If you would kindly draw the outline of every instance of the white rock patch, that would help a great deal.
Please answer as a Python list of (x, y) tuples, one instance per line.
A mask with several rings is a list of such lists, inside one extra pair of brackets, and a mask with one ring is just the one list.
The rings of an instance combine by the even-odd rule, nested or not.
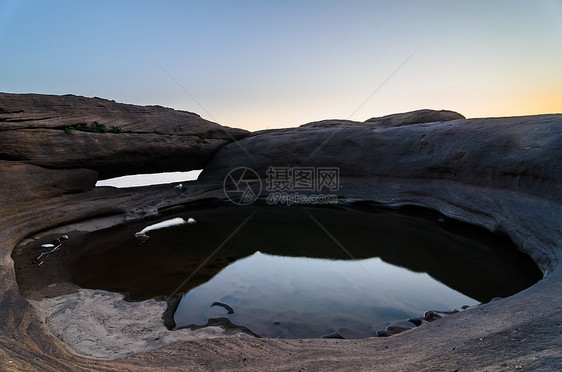
[(140, 302), (125, 302), (123, 295), (100, 290), (80, 289), (79, 292), (39, 301), (30, 300), (31, 304), (38, 310), (41, 317), (51, 333), (66, 344), (76, 354), (87, 357), (105, 360), (121, 358), (133, 354), (145, 352), (179, 341), (223, 336), (223, 329), (219, 327), (208, 327), (198, 330), (185, 329), (174, 331), (167, 330), (163, 323), (162, 315), (166, 308), (166, 303), (162, 301), (149, 300)]

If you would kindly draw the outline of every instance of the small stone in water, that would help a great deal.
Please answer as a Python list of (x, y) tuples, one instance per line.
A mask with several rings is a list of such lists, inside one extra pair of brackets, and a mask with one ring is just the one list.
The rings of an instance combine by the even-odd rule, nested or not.
[(228, 314), (230, 314), (234, 313), (234, 309), (230, 306), (227, 304), (220, 302), (216, 301), (210, 306), (212, 307), (217, 306), (224, 307), (227, 311)]
[(423, 318), (411, 318), (407, 320), (412, 323), (416, 326), (420, 326), (422, 324)]

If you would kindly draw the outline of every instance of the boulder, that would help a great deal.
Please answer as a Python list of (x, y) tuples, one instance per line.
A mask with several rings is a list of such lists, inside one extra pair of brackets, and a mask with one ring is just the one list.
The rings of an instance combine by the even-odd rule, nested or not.
[[(248, 167), (256, 171), (265, 183), (268, 167), (338, 167), (341, 178), (367, 179), (389, 177), (398, 182), (409, 180), (448, 180), (467, 185), (481, 186), (525, 192), (539, 197), (557, 201), (562, 200), (562, 164), (557, 160), (562, 158), (562, 115), (544, 115), (502, 118), (464, 119), (417, 124), (411, 124), (408, 118), (415, 117), (414, 113), (396, 114), (391, 126), (380, 126), (377, 121), (363, 123), (333, 120), (321, 122), (328, 125), (306, 125), (301, 127), (257, 132), (235, 143), (228, 145), (221, 149), (200, 175), (201, 180), (222, 180), (230, 170), (240, 166)], [(409, 125), (400, 125), (395, 120), (402, 116)]]

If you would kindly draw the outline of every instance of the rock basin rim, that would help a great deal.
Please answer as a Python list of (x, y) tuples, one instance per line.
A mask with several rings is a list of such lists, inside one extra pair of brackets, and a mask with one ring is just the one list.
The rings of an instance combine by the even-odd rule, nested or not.
[[(71, 227), (60, 226), (58, 235), (46, 231), (35, 235), (30, 239), (20, 243), (12, 256), (15, 262), (17, 276), (21, 293), (28, 299), (37, 301), (45, 297), (49, 298), (58, 297), (64, 294), (74, 293), (78, 290), (73, 284), (72, 276), (60, 275), (67, 272), (68, 261), (74, 261), (77, 255), (87, 257), (78, 272), (80, 278), (89, 278), (87, 288), (111, 290), (113, 292), (122, 293), (127, 301), (132, 300), (127, 292), (123, 292), (127, 287), (135, 291), (133, 301), (143, 301), (143, 299), (167, 300), (168, 306), (163, 317), (164, 323), (168, 329), (176, 329), (173, 315), (181, 295), (164, 297), (172, 291), (185, 276), (181, 276), (172, 280), (172, 287), (167, 286), (168, 279), (158, 271), (153, 273), (148, 268), (143, 268), (150, 280), (143, 278), (139, 268), (133, 269), (121, 269), (117, 270), (118, 282), (107, 282), (108, 271), (101, 278), (101, 287), (91, 282), (96, 279), (85, 272), (92, 272), (92, 251), (84, 250), (83, 246), (90, 244), (85, 241), (98, 241), (95, 235), (88, 238), (82, 238), (85, 232), (73, 231)], [(386, 220), (390, 219), (400, 226), (400, 224), (414, 224), (418, 226), (422, 224), (438, 235), (440, 230), (470, 239), (471, 233), (480, 236), (479, 242), (484, 245), (492, 243), (487, 239), (494, 239), (495, 244), (500, 244), (502, 248), (509, 251), (513, 248), (506, 239), (495, 234), (482, 235), (486, 230), (474, 226), (470, 226), (450, 220), (446, 220), (439, 214), (425, 209), (415, 208), (379, 208), (371, 203), (342, 201), (336, 206), (324, 206), (310, 209), (312, 213), (321, 212), (324, 217), (330, 216), (335, 217), (334, 213), (343, 213), (343, 211), (355, 211), (352, 218), (363, 218), (367, 216), (375, 219), (373, 223), (387, 227), (377, 227), (378, 230), (383, 229), (390, 235), (393, 228)], [(509, 289), (499, 281), (494, 286), (490, 284), (496, 283), (492, 277), (511, 277), (510, 272), (502, 268), (502, 274), (492, 274), (484, 269), (490, 268), (489, 264), (482, 266), (480, 277), (474, 278), (474, 285), (457, 279), (472, 275), (465, 269), (460, 267), (455, 275), (452, 270), (439, 269), (440, 265), (432, 264), (422, 264), (425, 254), (414, 252), (405, 255), (413, 258), (402, 258), (396, 253), (388, 252), (380, 257), (387, 263), (412, 269), (415, 265), (415, 271), (425, 271), (441, 282), (457, 290), (464, 290), (465, 294), (469, 295), (474, 298), (480, 298), (479, 302), (487, 302), (493, 297), (510, 295), (532, 284), (532, 282), (525, 283), (521, 274), (516, 277), (520, 283), (517, 290)], [(186, 218), (194, 213), (197, 218), (209, 228), (209, 212), (217, 218), (222, 218), (221, 222), (214, 223), (222, 226), (229, 223), (230, 218), (240, 218), (240, 213), (244, 215), (250, 209), (259, 209), (266, 213), (268, 208), (277, 209), (274, 221), (279, 222), (280, 216), (292, 216), (296, 209), (291, 207), (280, 207), (268, 206), (264, 200), (258, 201), (246, 208), (236, 206), (215, 200), (216, 201), (194, 202), (177, 206), (166, 211), (162, 211), (158, 217), (154, 216), (133, 224), (125, 230), (120, 227), (117, 231), (120, 243), (124, 238), (130, 242), (135, 240), (132, 237), (133, 232), (145, 226), (154, 224), (154, 220), (168, 220), (174, 216), (176, 220), (180, 220), (179, 216)], [(244, 249), (237, 248), (235, 253), (225, 246), (214, 258), (223, 257), (213, 261), (212, 269), (200, 270), (198, 275), (189, 280), (189, 287), (182, 287), (180, 292), (185, 293), (188, 289), (203, 283), (213, 276), (231, 261), (223, 259), (230, 255), (240, 255), (231, 259), (243, 258), (249, 253)], [(63, 243), (62, 252), (58, 253), (56, 262), (48, 261), (48, 265), (37, 268), (37, 261), (35, 257), (38, 253), (37, 248), (41, 242), (50, 241), (60, 235), (61, 231), (65, 231), (73, 238)], [(352, 242), (347, 239), (341, 240), (341, 236), (351, 236), (347, 230), (334, 231), (334, 225), (328, 229), (338, 237), (340, 241), (353, 252), (354, 257), (361, 259), (370, 258), (369, 254), (365, 248), (358, 248), (356, 239)], [(321, 257), (328, 258), (328, 252), (312, 251), (306, 250), (307, 243), (300, 243), (299, 246), (306, 257)], [(175, 273), (181, 266), (176, 266), (176, 262), (187, 262), (185, 257), (181, 258), (175, 256), (175, 250), (173, 249), (168, 252), (174, 257), (165, 267), (172, 265), (171, 273)], [(299, 256), (299, 251), (292, 248), (288, 250), (281, 245), (282, 252), (275, 253), (275, 249), (271, 248), (266, 249), (266, 253), (293, 256)], [(425, 311), (433, 310), (450, 311), (450, 307), (428, 307), (409, 314), (415, 318), (423, 317)], [(225, 207), (240, 210), (238, 214), (225, 217), (219, 216), (212, 209), (224, 210)], [(340, 249), (333, 247), (329, 254), (332, 259), (350, 259)], [(312, 223), (300, 210), (295, 216), (298, 220), (298, 224)], [(113, 244), (104, 238), (101, 243), (96, 244), (104, 251)], [(401, 325), (411, 329), (414, 325), (407, 322), (408, 317), (402, 316)], [(140, 279), (133, 283), (126, 279), (131, 275), (141, 275)], [(162, 254), (157, 256), (161, 258), (153, 263), (159, 267), (164, 267)], [(121, 254), (119, 257), (105, 258), (112, 262), (122, 262)], [(122, 276), (119, 270), (131, 270), (129, 274)], [(245, 328), (237, 327), (241, 332), (253, 334)], [(540, 278), (538, 271), (534, 275), (534, 282)], [(230, 232), (234, 227), (222, 228), (226, 232)], [(464, 261), (470, 261), (470, 256), (462, 256)], [(236, 329), (235, 324), (225, 324), (232, 329)], [(380, 240), (379, 244), (382, 248), (387, 242)], [(437, 246), (444, 245), (436, 240), (432, 240)], [(409, 230), (410, 233), (419, 234), (419, 230)], [(147, 247), (143, 244), (142, 252), (147, 252)], [(313, 233), (315, 239), (324, 237)], [(363, 237), (361, 245), (365, 247), (366, 241)], [(460, 309), (461, 302), (453, 305)], [(252, 221), (261, 225), (259, 219)], [(268, 225), (263, 226), (258, 229), (268, 228), (270, 221)], [(109, 233), (100, 231), (105, 237)], [(151, 237), (148, 243), (155, 243)], [(149, 284), (151, 280), (159, 285)], [(32, 291), (29, 286), (37, 286)], [(359, 226), (365, 223), (357, 221)], [(450, 255), (454, 258), (455, 254), (451, 252)], [(45, 274), (44, 270), (48, 270), (49, 274)], [(383, 334), (384, 325), (380, 330)], [(43, 252), (49, 249), (39, 249)], [(134, 257), (136, 263), (139, 257)], [(491, 280), (491, 283), (486, 283), (486, 280)], [(46, 283), (56, 283), (47, 286)], [(159, 240), (158, 234), (154, 239)], [(485, 236), (487, 240), (480, 240)], [(28, 242), (32, 246), (25, 246)], [(428, 253), (426, 247), (423, 252)], [(457, 265), (460, 258), (456, 258)], [(203, 211), (203, 216), (198, 214)], [(256, 231), (256, 226), (251, 231)], [(122, 291), (116, 289), (122, 287)], [(194, 253), (196, 258), (199, 255)], [(458, 252), (459, 257), (462, 252)], [(439, 260), (439, 256), (434, 259)]]

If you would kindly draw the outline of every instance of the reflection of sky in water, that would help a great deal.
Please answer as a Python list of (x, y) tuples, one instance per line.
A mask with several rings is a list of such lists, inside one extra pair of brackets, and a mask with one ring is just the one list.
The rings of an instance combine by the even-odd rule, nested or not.
[[(378, 258), (350, 261), (273, 256), (257, 253), (231, 264), (206, 283), (189, 291), (182, 299), (175, 314), (175, 320), (178, 326), (194, 324), (203, 325), (211, 318), (226, 316), (235, 324), (246, 326), (261, 335), (269, 337), (317, 337), (338, 331), (346, 337), (369, 337), (390, 323), (396, 324), (410, 317), (418, 317), (428, 310), (449, 310), (465, 305), (475, 305), (476, 301), (442, 284), (424, 273), (416, 273), (384, 262)], [(210, 307), (216, 300), (231, 305), (235, 313), (228, 315), (223, 307)], [(280, 322), (278, 326), (273, 323)]]
[(175, 218), (168, 220), (167, 220), (154, 224), (148, 226), (142, 229), (139, 233), (145, 233), (151, 231), (165, 228), (175, 226), (181, 225), (187, 223), (183, 218)]
[(163, 184), (180, 182), (196, 180), (202, 171), (200, 170), (193, 170), (195, 171), (179, 172), (169, 172), (150, 174), (140, 174), (124, 176), (103, 180), (101, 180), (96, 183), (96, 187), (107, 186), (120, 188), (145, 186)]

